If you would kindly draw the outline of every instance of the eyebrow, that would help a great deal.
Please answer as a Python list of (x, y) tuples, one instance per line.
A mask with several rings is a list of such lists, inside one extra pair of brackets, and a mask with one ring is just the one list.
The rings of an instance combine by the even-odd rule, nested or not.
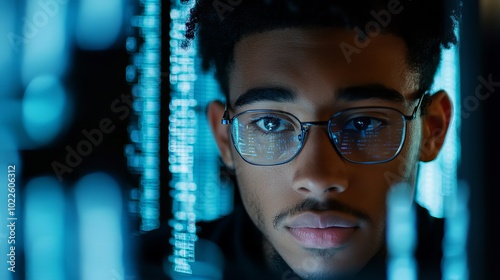
[(364, 100), (373, 99), (377, 99), (390, 102), (401, 104), (405, 104), (405, 97), (401, 93), (394, 89), (389, 88), (381, 84), (371, 84), (367, 85), (342, 88), (337, 92), (337, 101), (348, 102)]
[[(349, 102), (372, 99), (377, 99), (404, 105), (405, 100), (404, 96), (396, 90), (392, 89), (380, 84), (370, 84), (366, 85), (341, 88), (337, 91), (336, 101), (345, 102)], [(297, 98), (297, 94), (290, 89), (278, 87), (273, 87), (269, 88), (262, 87), (250, 89), (237, 98), (234, 107), (236, 108), (258, 102), (272, 101), (275, 102), (294, 102)]]
[(266, 101), (283, 102), (291, 102), (295, 101), (297, 97), (295, 93), (291, 90), (284, 88), (275, 87), (271, 88), (253, 88), (247, 91), (236, 99), (235, 103), (235, 107), (239, 107), (247, 105), (258, 102)]

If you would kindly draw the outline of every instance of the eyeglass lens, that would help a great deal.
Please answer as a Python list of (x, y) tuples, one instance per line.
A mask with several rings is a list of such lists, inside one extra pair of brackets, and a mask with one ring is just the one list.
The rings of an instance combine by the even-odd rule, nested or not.
[[(346, 160), (357, 163), (378, 163), (388, 161), (395, 157), (401, 148), (405, 132), (405, 120), (403, 114), (396, 110), (389, 108), (357, 108), (343, 111), (336, 114), (329, 120), (328, 125), (329, 136), (338, 152)], [(233, 119), (231, 132), (235, 148), (244, 160), (250, 163), (258, 165), (273, 165), (285, 163), (296, 157), (304, 145), (309, 127), (317, 124), (311, 123), (302, 123), (293, 115), (285, 112), (262, 110), (251, 110), (236, 115)]]

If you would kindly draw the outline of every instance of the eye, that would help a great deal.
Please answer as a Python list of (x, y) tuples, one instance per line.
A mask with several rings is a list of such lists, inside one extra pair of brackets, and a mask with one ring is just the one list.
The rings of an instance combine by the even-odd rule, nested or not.
[(257, 113), (251, 114), (242, 118), (242, 122), (245, 123), (245, 127), (248, 129), (265, 134), (269, 134), (295, 132), (300, 125), (296, 124), (296, 122), (289, 116), (285, 114), (275, 113), (265, 112), (267, 113)]
[(360, 132), (371, 131), (379, 129), (382, 125), (384, 123), (378, 119), (371, 117), (356, 117), (348, 121), (344, 127), (344, 129), (351, 130), (355, 130)]
[(266, 132), (277, 132), (282, 131), (287, 129), (287, 124), (290, 128), (290, 124), (282, 119), (277, 117), (267, 116), (266, 117), (262, 117), (254, 122), (258, 128)]

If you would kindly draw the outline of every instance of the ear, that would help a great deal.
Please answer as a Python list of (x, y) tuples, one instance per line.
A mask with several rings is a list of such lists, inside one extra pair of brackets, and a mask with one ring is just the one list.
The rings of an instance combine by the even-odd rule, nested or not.
[(212, 101), (208, 106), (207, 114), (210, 126), (217, 145), (222, 159), (225, 165), (230, 168), (234, 168), (233, 158), (231, 152), (231, 142), (229, 130), (228, 126), (221, 123), (222, 118), (225, 111), (225, 106), (221, 102), (217, 101)]
[(445, 91), (440, 91), (431, 96), (431, 102), (428, 106), (426, 112), (422, 117), (422, 138), (420, 156), (420, 160), (426, 162), (434, 160), (437, 156), (443, 145), (447, 131), (448, 131), (452, 114), (452, 105), (448, 95)]

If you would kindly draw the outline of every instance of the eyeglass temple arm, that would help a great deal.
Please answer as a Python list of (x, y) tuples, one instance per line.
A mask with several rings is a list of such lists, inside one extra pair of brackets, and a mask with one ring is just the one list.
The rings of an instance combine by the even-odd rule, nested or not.
[(225, 110), (222, 117), (221, 124), (226, 125), (230, 124), (229, 114), (227, 108), (227, 102), (225, 105)]
[[(411, 120), (415, 118), (418, 110), (420, 107), (424, 99), (427, 94), (427, 93), (424, 92), (421, 96), (418, 102), (418, 103), (414, 109), (412, 113), (412, 114), (409, 119)], [(408, 119), (408, 116), (404, 116), (407, 117)]]

